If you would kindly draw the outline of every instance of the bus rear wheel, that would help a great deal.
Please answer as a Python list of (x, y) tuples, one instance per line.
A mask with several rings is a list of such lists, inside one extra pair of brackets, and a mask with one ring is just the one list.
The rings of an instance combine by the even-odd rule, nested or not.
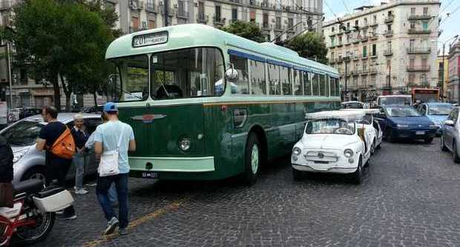
[(242, 183), (249, 185), (253, 185), (256, 181), (259, 173), (261, 161), (262, 160), (261, 153), (261, 147), (257, 135), (253, 133), (250, 133), (246, 145), (245, 149), (244, 166), (244, 172), (242, 175)]

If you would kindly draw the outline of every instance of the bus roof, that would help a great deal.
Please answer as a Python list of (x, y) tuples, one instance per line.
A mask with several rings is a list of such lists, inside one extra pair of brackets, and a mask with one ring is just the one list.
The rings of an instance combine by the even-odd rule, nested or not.
[[(186, 24), (147, 30), (129, 34), (120, 37), (111, 43), (106, 52), (106, 59), (151, 53), (164, 51), (181, 49), (193, 47), (220, 47), (227, 46), (229, 50), (235, 50), (242, 53), (269, 60), (278, 60), (275, 62), (282, 62), (294, 67), (299, 65), (300, 69), (306, 69), (338, 76), (337, 70), (326, 65), (300, 57), (295, 51), (270, 43), (258, 43), (220, 30), (207, 25), (199, 24)], [(146, 34), (163, 32), (168, 31), (168, 37), (166, 42), (164, 43), (140, 47), (133, 47), (133, 38), (137, 36)]]

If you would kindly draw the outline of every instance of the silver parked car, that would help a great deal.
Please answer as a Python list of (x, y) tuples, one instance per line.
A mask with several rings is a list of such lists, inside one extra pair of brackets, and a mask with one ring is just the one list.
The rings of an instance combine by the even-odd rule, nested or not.
[[(36, 115), (21, 120), (0, 131), (0, 135), (6, 138), (12, 148), (14, 155), (14, 175), (13, 184), (32, 178), (45, 179), (45, 153), (37, 151), (35, 147), (37, 138), (42, 127), (46, 125), (41, 115)], [(102, 121), (99, 114), (83, 114), (86, 126), (89, 133), (92, 133)], [(97, 173), (97, 165), (94, 153), (93, 151), (90, 155), (89, 161), (85, 170), (85, 175)], [(73, 117), (75, 113), (60, 113), (57, 120), (65, 124), (70, 128), (73, 127), (74, 121)], [(70, 179), (75, 177), (75, 168), (73, 163), (66, 178)]]
[(460, 163), (460, 124), (458, 119), (459, 115), (460, 107), (455, 107), (450, 113), (447, 119), (444, 123), (442, 127), (442, 131), (440, 142), (442, 152), (443, 151), (452, 151), (453, 155), (454, 162)]

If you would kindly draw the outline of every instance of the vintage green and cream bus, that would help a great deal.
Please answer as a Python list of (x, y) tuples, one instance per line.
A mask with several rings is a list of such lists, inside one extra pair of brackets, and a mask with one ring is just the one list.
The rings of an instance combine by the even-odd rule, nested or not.
[(136, 32), (116, 39), (107, 49), (106, 58), (114, 64), (114, 73), (110, 75), (110, 96), (118, 103), (120, 119), (133, 127), (138, 149), (130, 155), (131, 176), (172, 180), (210, 180), (221, 179), (238, 175), (247, 183), (253, 183), (256, 179), (261, 166), (270, 160), (290, 153), (293, 145), (302, 135), (305, 122), (305, 113), (340, 108), (340, 91), (337, 71), (330, 67), (299, 57), (296, 52), (270, 43), (257, 43), (205, 25), (187, 24)]

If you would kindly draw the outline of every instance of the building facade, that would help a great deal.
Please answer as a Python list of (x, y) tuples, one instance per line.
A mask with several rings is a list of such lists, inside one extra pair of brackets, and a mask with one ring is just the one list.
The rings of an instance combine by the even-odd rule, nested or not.
[(323, 31), (328, 50), (328, 57), (331, 65), (339, 70), (341, 76), (342, 90), (347, 99), (355, 99), (363, 101), (373, 101), (377, 95), (387, 94), (408, 93), (414, 87), (436, 87), (438, 83), (437, 48), (437, 41), (439, 33), (438, 15), (440, 2), (435, 0), (390, 0), (390, 2), (376, 7), (372, 6), (365, 6), (355, 9), (355, 13), (346, 15), (338, 20), (331, 21), (324, 23)]
[(440, 95), (443, 100), (444, 101), (449, 99), (448, 94), (449, 73), (449, 59), (447, 55), (439, 55), (437, 60), (438, 68), (438, 74), (439, 72), (438, 79), (438, 87), (443, 90), (440, 90)]
[(458, 42), (450, 48), (449, 54), (448, 56), (449, 80), (447, 92), (448, 97), (449, 101), (454, 102), (460, 102), (460, 42)]
[[(217, 28), (227, 25), (237, 20), (252, 22), (259, 26), (267, 40), (285, 40), (308, 30), (320, 32), (322, 27), (323, 9), (323, 0), (295, 0), (289, 1), (277, 0), (143, 0), (105, 0), (105, 7), (114, 9), (120, 18), (115, 27), (125, 34), (143, 30), (166, 26), (190, 23), (200, 23), (213, 26)], [(12, 69), (13, 98), (12, 107), (40, 107), (54, 103), (52, 86), (44, 80), (29, 78), (27, 70)], [(11, 25), (12, 8), (19, 0), (0, 0), (0, 26)], [(0, 63), (0, 89), (9, 94), (9, 82), (6, 76), (6, 60), (2, 59)], [(93, 95), (81, 95), (77, 97), (77, 101), (80, 106), (90, 106), (94, 105)], [(65, 104), (64, 97), (60, 101)], [(104, 99), (98, 98), (98, 102)]]

